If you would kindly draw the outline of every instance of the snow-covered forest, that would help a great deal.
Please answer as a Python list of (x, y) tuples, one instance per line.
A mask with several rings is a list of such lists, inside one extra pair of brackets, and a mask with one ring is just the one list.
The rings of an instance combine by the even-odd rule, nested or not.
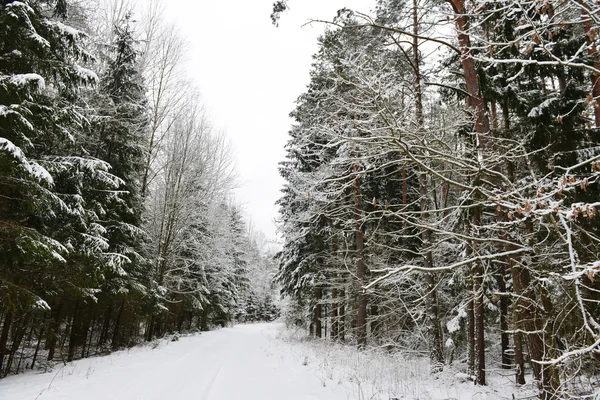
[[(600, 399), (600, 2), (596, 0), (371, 0), (372, 10), (340, 9), (330, 20), (310, 20), (321, 32), (306, 89), (296, 101), (280, 173), (285, 182), (278, 202), (281, 246), (277, 248), (254, 225), (234, 193), (239, 184), (234, 150), (226, 134), (216, 127), (186, 62), (190, 42), (207, 38), (185, 37), (166, 15), (171, 2), (115, 0), (0, 0), (0, 378), (34, 370), (70, 369), (87, 380), (99, 366), (94, 388), (113, 386), (98, 398), (165, 398), (180, 393), (181, 398), (318, 398), (322, 399), (481, 398)], [(46, 393), (49, 398), (80, 398), (78, 378), (63, 375), (52, 390), (55, 374), (2, 378), (13, 398)], [(283, 25), (300, 0), (280, 0), (273, 3), (272, 23)], [(274, 320), (280, 316), (287, 326), (267, 324), (234, 327), (200, 335), (186, 335), (239, 323)], [(263, 93), (239, 92), (234, 95), (270, 112)], [(242, 54), (238, 64), (222, 66), (224, 80), (245, 70)], [(241, 41), (219, 45), (224, 53), (253, 43)], [(92, 358), (147, 342), (151, 345), (111, 356)], [(207, 62), (219, 63), (220, 54), (203, 54)], [(237, 27), (234, 19), (221, 22), (225, 30)], [(243, 375), (245, 386), (230, 384)], [(148, 371), (150, 359), (161, 365)]]
[(143, 2), (136, 6), (125, 1), (9, 0), (0, 2), (0, 378), (42, 366), (105, 353), (175, 332), (198, 331), (229, 323), (276, 319), (271, 282), (276, 269), (266, 238), (247, 223), (241, 207), (234, 201), (230, 191), (237, 185), (232, 153), (226, 137), (214, 129), (196, 88), (184, 71), (186, 44), (175, 26), (163, 18), (164, 4)]
[[(285, 316), (289, 324), (306, 325), (315, 337), (356, 345), (361, 349), (376, 347), (428, 356), (432, 375), (457, 366), (478, 385), (485, 385), (490, 375), (503, 374), (517, 384), (536, 382), (540, 399), (597, 398), (600, 394), (600, 239), (598, 235), (600, 196), (600, 60), (599, 47), (600, 7), (597, 1), (579, 0), (380, 0), (369, 14), (343, 9), (331, 21), (312, 21), (324, 25), (307, 90), (298, 98), (285, 161), (279, 169), (286, 182), (280, 204), (283, 249), (277, 256), (280, 268), (276, 278), (293, 301)], [(284, 24), (288, 2), (275, 2), (272, 22)]]

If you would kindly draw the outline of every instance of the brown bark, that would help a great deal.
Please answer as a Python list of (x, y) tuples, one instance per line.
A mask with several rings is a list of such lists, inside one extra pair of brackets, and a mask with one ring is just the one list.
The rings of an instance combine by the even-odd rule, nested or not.
[[(453, 8), (455, 15), (455, 23), (457, 30), (457, 36), (461, 53), (461, 62), (468, 96), (467, 101), (467, 107), (475, 118), (475, 129), (477, 137), (477, 151), (481, 156), (489, 147), (489, 136), (490, 132), (489, 121), (485, 108), (484, 100), (480, 92), (478, 74), (472, 54), (470, 39), (465, 13), (464, 0), (447, 0)], [(475, 263), (472, 268), (473, 280), (473, 299), (476, 370), (476, 384), (485, 385), (485, 354), (483, 288), (483, 269), (481, 263)], [(473, 214), (473, 224), (476, 228), (481, 226), (481, 217), (482, 211), (481, 207), (476, 207)]]
[(470, 38), (467, 32), (467, 23), (464, 15), (464, 0), (446, 0), (452, 5), (455, 15), (455, 23), (457, 30), (457, 34), (459, 45), (461, 52), (461, 62), (466, 86), (466, 90), (469, 95), (467, 102), (467, 106), (476, 118), (475, 123), (475, 128), (479, 142), (479, 147), (483, 149), (487, 148), (489, 129), (489, 119), (485, 111), (484, 102), (480, 92), (478, 76), (471, 50)]
[[(592, 59), (594, 68), (600, 71), (600, 57), (597, 50), (596, 39), (597, 32), (593, 28), (591, 19), (586, 11), (583, 7), (581, 11), (584, 29), (586, 36), (586, 40), (588, 44), (588, 53)], [(592, 72), (591, 77), (592, 93), (591, 93), (594, 112), (595, 126), (600, 128), (600, 76), (597, 72)]]
[(367, 297), (364, 288), (366, 281), (366, 266), (364, 260), (364, 238), (362, 224), (362, 219), (363, 215), (360, 177), (358, 174), (358, 165), (355, 169), (356, 175), (354, 179), (354, 201), (355, 205), (354, 209), (355, 227), (356, 264), (358, 284), (359, 285), (358, 292), (357, 331), (357, 343), (359, 348), (365, 348), (367, 341), (367, 321), (366, 323)]

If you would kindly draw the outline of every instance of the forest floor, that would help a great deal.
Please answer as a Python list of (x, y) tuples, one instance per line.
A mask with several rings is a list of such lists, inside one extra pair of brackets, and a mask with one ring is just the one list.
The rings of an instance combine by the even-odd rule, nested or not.
[(286, 330), (282, 323), (241, 325), (196, 335), (182, 336), (177, 341), (163, 340), (155, 342), (153, 346), (142, 346), (100, 357), (94, 357), (59, 365), (49, 372), (34, 372), (8, 377), (0, 381), (0, 400), (54, 399), (67, 400), (145, 399), (252, 400), (349, 400), (432, 399), (498, 399), (527, 398), (534, 393), (532, 385), (518, 388), (506, 377), (496, 374), (491, 385), (483, 388), (474, 386), (450, 369), (434, 378), (429, 375), (427, 361), (418, 357), (406, 358), (381, 351), (358, 352), (348, 346), (334, 345), (326, 341), (304, 340), (304, 333)]

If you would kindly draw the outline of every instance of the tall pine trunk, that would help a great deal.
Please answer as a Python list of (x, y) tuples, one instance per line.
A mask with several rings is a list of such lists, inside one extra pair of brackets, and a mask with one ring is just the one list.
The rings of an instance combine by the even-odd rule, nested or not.
[[(461, 61), (466, 87), (466, 91), (469, 95), (467, 99), (467, 106), (475, 118), (475, 130), (477, 138), (477, 144), (476, 148), (478, 159), (483, 160), (485, 154), (489, 149), (489, 137), (490, 131), (489, 120), (485, 108), (484, 100), (480, 91), (478, 75), (473, 57), (465, 12), (464, 0), (447, 0), (452, 6), (454, 11), (458, 42), (461, 53)], [(476, 374), (476, 383), (484, 386), (486, 381), (485, 372), (485, 353), (483, 291), (483, 269), (480, 262), (476, 262), (472, 267), (473, 281), (473, 309), (475, 342)], [(482, 207), (478, 206), (474, 208), (473, 217), (474, 235), (478, 234), (477, 228), (481, 226)], [(482, 184), (480, 177), (476, 177), (475, 184)]]
[[(444, 364), (444, 358), (442, 344), (442, 334), (439, 322), (437, 294), (437, 286), (435, 280), (435, 276), (433, 272), (425, 272), (425, 278), (427, 285), (427, 332), (429, 341), (431, 372), (433, 373), (442, 372)], [(421, 61), (420, 59), (418, 37), (419, 33), (418, 0), (413, 0), (413, 21), (412, 66), (414, 73), (415, 101), (415, 113), (418, 131), (423, 135), (424, 125), (424, 120), (421, 77), (420, 66)], [(429, 192), (428, 177), (426, 172), (422, 172), (419, 176), (421, 222), (423, 226), (421, 234), (421, 246), (424, 253), (424, 266), (427, 270), (433, 268), (433, 256), (431, 248), (431, 232), (427, 227), (429, 223)]]
[(364, 260), (364, 239), (362, 223), (363, 212), (362, 211), (362, 200), (360, 184), (360, 177), (358, 174), (358, 167), (355, 167), (356, 174), (354, 180), (354, 201), (355, 235), (356, 257), (357, 257), (356, 264), (358, 284), (358, 292), (357, 331), (357, 343), (359, 348), (364, 348), (367, 343), (367, 323), (366, 319), (367, 309), (367, 297), (364, 287), (366, 283), (366, 266)]

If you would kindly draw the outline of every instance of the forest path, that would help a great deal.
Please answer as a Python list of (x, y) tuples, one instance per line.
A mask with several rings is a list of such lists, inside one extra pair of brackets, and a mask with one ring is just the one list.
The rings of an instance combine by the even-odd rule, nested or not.
[(183, 337), (177, 342), (162, 342), (159, 348), (140, 347), (106, 356), (84, 359), (62, 366), (57, 366), (52, 373), (31, 373), (8, 377), (0, 381), (0, 400), (54, 399), (67, 400), (134, 400), (194, 399), (201, 400), (344, 400), (348, 398), (345, 391), (329, 385), (325, 387), (312, 369), (303, 365), (301, 360), (289, 353), (289, 344), (283, 345), (276, 335), (281, 326), (277, 324), (256, 324), (252, 325), (240, 325), (194, 336)]

